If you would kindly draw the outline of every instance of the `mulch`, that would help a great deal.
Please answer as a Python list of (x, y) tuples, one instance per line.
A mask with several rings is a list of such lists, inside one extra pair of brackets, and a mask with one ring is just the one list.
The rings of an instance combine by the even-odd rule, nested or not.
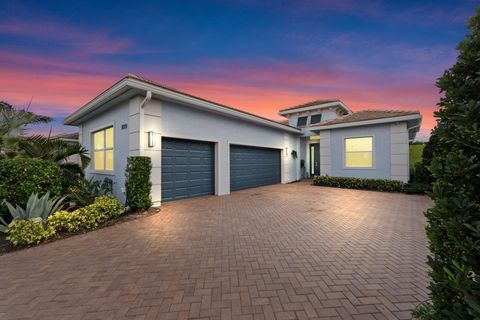
[[(116, 218), (110, 220), (99, 226), (96, 230), (114, 225), (119, 223), (123, 223), (143, 217), (152, 215), (160, 212), (160, 208), (154, 207), (156, 208), (151, 208), (147, 211), (135, 212), (128, 212)], [(27, 246), (14, 246), (6, 239), (7, 235), (0, 232), (0, 256), (9, 252), (16, 251), (28, 248)], [(77, 233), (59, 233), (53, 238), (43, 242), (40, 245), (51, 242), (56, 241), (89, 232), (94, 231), (93, 229), (88, 231), (81, 231)]]

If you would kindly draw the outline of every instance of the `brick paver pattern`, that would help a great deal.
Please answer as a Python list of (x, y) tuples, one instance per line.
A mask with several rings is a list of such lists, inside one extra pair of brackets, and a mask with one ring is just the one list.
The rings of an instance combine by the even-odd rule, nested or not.
[(411, 308), (427, 299), (427, 252), (422, 212), (431, 205), (430, 199), (421, 196), (317, 187), (302, 182), (286, 185), (276, 185), (235, 192), (228, 196), (211, 196), (166, 203), (159, 213), (41, 246), (0, 256), (0, 319), (118, 319), (122, 318), (149, 319), (411, 319)]

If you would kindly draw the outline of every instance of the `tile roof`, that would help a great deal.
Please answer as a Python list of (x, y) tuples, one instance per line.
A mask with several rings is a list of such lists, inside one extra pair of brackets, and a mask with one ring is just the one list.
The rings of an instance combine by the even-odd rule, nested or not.
[(142, 77), (135, 74), (130, 73), (123, 79), (132, 79), (140, 81), (146, 83), (181, 94), (185, 96), (191, 97), (205, 102), (214, 104), (217, 106), (228, 109), (243, 113), (244, 114), (262, 119), (274, 123), (280, 124), (290, 128), (299, 129), (286, 123), (283, 123), (261, 116), (242, 110), (216, 102), (193, 95), (184, 92), (168, 86), (162, 84)]
[(350, 114), (328, 121), (323, 122), (318, 126), (326, 126), (339, 124), (356, 122), (372, 120), (388, 118), (404, 116), (411, 115), (420, 115), (420, 111), (412, 111), (390, 110), (363, 110)]
[(324, 104), (334, 102), (340, 102), (340, 100), (338, 99), (319, 99), (321, 100), (317, 100), (309, 102), (299, 105), (283, 109), (282, 109), (278, 112), (281, 112), (295, 109), (300, 108), (307, 107)]
[(71, 133), (61, 133), (54, 136), (53, 137), (53, 138), (64, 139), (78, 140), (79, 138), (79, 134), (78, 132), (75, 132)]

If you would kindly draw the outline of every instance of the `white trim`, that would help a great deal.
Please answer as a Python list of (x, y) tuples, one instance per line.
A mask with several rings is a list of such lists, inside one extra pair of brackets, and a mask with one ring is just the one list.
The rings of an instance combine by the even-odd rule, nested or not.
[[(116, 135), (115, 130), (115, 121), (110, 124), (105, 125), (100, 128), (93, 129), (89, 131), (90, 136), (90, 140), (91, 150), (90, 149), (91, 163), (90, 161), (91, 168), (90, 172), (94, 174), (115, 175), (115, 161), (116, 157), (115, 152), (116, 148), (115, 143), (115, 139)], [(113, 170), (95, 170), (95, 151), (103, 150), (104, 154), (104, 163), (106, 160), (106, 154), (105, 156), (107, 150), (113, 150)], [(95, 149), (94, 136), (95, 132), (105, 131), (110, 128), (114, 129), (113, 130), (113, 148), (106, 148), (106, 144), (103, 149)], [(104, 141), (106, 136), (104, 132)], [(106, 143), (106, 141), (103, 142)], [(104, 165), (105, 168), (105, 162)]]
[[(374, 170), (376, 169), (376, 165), (375, 156), (376, 156), (375, 149), (375, 141), (376, 139), (374, 134), (368, 134), (370, 135), (350, 136), (343, 136), (342, 139), (342, 165), (344, 170)], [(367, 137), (371, 137), (372, 139), (372, 166), (370, 167), (347, 167), (346, 164), (346, 142), (345, 144), (346, 139), (362, 138), (366, 138)]]
[(310, 106), (291, 109), (280, 111), (279, 110), (278, 114), (283, 116), (285, 115), (307, 111), (328, 108), (338, 106), (343, 108), (349, 114), (353, 113), (343, 102), (339, 101), (335, 101), (333, 102), (325, 103), (321, 104), (321, 103), (316, 105)]
[(388, 123), (397, 122), (420, 119), (423, 118), (418, 114), (414, 115), (411, 115), (395, 117), (384, 118), (371, 120), (351, 122), (335, 124), (330, 125), (314, 126), (309, 128), (310, 131), (317, 130), (327, 130), (331, 129), (349, 127), (369, 125)]
[(238, 110), (232, 109), (196, 98), (177, 92), (138, 80), (129, 78), (125, 78), (120, 81), (88, 103), (80, 109), (65, 118), (64, 124), (71, 125), (80, 124), (77, 121), (90, 112), (112, 99), (122, 90), (131, 88), (149, 91), (158, 96), (181, 102), (213, 112), (267, 126), (295, 133), (302, 133), (299, 129), (270, 120), (265, 119), (257, 116), (248, 114)]

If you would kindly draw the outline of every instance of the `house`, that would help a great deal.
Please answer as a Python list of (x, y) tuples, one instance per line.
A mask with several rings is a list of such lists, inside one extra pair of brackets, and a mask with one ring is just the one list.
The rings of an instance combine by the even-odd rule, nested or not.
[[(280, 114), (288, 119), (288, 123), (281, 123), (181, 92), (134, 75), (129, 74), (65, 119), (64, 124), (78, 126), (80, 143), (91, 152), (92, 161), (87, 170), (87, 176), (108, 177), (114, 181), (114, 193), (124, 201), (125, 168), (128, 156), (149, 156), (152, 160), (152, 199), (155, 205), (171, 200), (204, 195), (225, 195), (237, 190), (271, 184), (293, 182), (306, 175), (326, 175), (392, 179), (408, 181), (408, 143), (419, 129), (421, 118), (419, 112), (393, 111), (371, 111), (353, 112), (339, 100), (320, 100), (291, 108), (281, 110)], [(301, 168), (299, 160), (305, 160), (305, 168)]]

